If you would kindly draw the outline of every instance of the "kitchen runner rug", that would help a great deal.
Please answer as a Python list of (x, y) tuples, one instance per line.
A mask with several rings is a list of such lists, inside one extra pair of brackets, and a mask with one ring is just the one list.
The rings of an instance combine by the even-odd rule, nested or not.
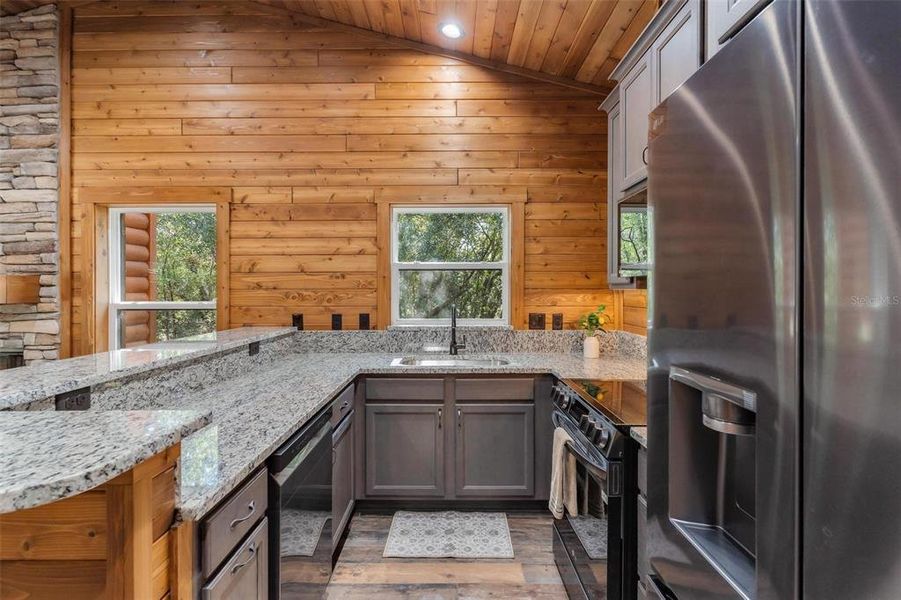
[(290, 509), (286, 509), (281, 511), (281, 542), (280, 553), (281, 557), (298, 556), (313, 556), (321, 536), (324, 525), (330, 517), (330, 513), (323, 511), (306, 511)]
[(469, 559), (482, 558), (501, 559), (514, 557), (511, 537), (505, 513), (447, 511), (443, 512), (421, 512), (399, 511), (394, 514), (383, 556), (394, 558), (454, 558)]
[(567, 518), (581, 543), (589, 557), (594, 560), (598, 560), (607, 558), (607, 542), (608, 532), (606, 519), (601, 519), (590, 516), (579, 516), (575, 517), (567, 515)]

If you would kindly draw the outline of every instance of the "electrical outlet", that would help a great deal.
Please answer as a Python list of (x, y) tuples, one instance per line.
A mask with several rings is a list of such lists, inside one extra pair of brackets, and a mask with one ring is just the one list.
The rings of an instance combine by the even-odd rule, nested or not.
[(343, 327), (342, 322), (342, 314), (333, 314), (331, 318), (331, 322), (332, 330), (342, 330)]
[(552, 316), (552, 330), (563, 330), (563, 313), (554, 313)]
[(69, 411), (88, 410), (91, 405), (91, 391), (89, 387), (82, 388), (55, 395), (55, 408), (59, 411)]
[(544, 330), (546, 327), (546, 315), (543, 313), (529, 313), (528, 318), (529, 330)]
[(359, 330), (370, 330), (370, 317), (369, 313), (359, 313)]

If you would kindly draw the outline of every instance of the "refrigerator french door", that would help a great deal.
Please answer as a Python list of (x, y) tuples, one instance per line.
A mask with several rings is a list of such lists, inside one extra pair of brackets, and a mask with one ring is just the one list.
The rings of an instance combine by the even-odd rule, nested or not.
[(887, 600), (901, 598), (901, 384), (901, 54), (901, 3), (893, 1), (835, 2), (809, 1), (805, 6), (804, 57), (804, 309), (802, 590), (804, 598)]
[(649, 153), (649, 209), (653, 241), (649, 305), (649, 383), (648, 540), (651, 580), (660, 594), (681, 600), (790, 599), (797, 596), (797, 540), (799, 379), (798, 375), (800, 247), (798, 137), (799, 131), (799, 3), (778, 0), (766, 8), (731, 41), (651, 113)]
[(649, 349), (649, 426), (655, 438), (649, 449), (649, 554), (653, 580), (660, 596), (685, 600), (744, 599), (886, 600), (901, 597), (901, 407), (901, 171), (898, 154), (901, 147), (901, 3), (877, 1), (844, 2), (776, 0), (760, 12), (727, 46), (651, 113), (649, 193), (652, 235)]

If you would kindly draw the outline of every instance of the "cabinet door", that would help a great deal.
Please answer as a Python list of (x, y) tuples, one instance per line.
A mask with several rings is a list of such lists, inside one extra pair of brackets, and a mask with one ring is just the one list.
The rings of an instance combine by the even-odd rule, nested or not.
[(455, 487), (457, 496), (534, 496), (534, 405), (509, 403), (487, 404), (472, 404), (462, 403), (456, 405), (456, 434)]
[(608, 113), (608, 171), (609, 175), (607, 201), (607, 226), (608, 230), (607, 249), (607, 280), (609, 284), (623, 284), (631, 282), (630, 278), (623, 278), (619, 276), (619, 225), (618, 202), (622, 195), (623, 155), (624, 151), (622, 117), (619, 103), (615, 103)]
[(721, 44), (719, 40), (728, 33), (730, 38), (734, 33), (733, 29), (746, 19), (748, 15), (769, 2), (771, 0), (706, 0), (706, 59), (709, 60), (728, 40), (724, 38)]
[(354, 415), (352, 411), (339, 425), (333, 436), (333, 473), (332, 502), (333, 520), (333, 542), (337, 542), (343, 533), (353, 511), (355, 494), (354, 485), (354, 462)]
[(268, 521), (264, 518), (244, 543), (234, 553), (215, 577), (202, 587), (201, 600), (227, 600), (233, 598), (239, 598), (249, 600), (268, 600)]
[(646, 53), (624, 79), (620, 87), (620, 108), (623, 126), (623, 169), (620, 190), (624, 190), (647, 178), (648, 116), (651, 110), (652, 94), (650, 63), (650, 53)]
[(443, 405), (437, 404), (370, 404), (366, 406), (366, 450), (365, 465), (366, 495), (371, 496), (443, 496), (445, 491), (444, 478), (444, 458)]
[(700, 67), (700, 0), (689, 0), (670, 22), (653, 43), (651, 50), (652, 96), (652, 108), (656, 106), (674, 91)]

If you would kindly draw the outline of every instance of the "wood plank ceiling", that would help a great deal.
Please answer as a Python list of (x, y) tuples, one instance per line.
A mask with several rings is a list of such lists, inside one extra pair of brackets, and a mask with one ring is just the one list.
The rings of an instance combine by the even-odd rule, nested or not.
[[(616, 83), (609, 80), (610, 73), (650, 20), (658, 7), (658, 0), (259, 0), (268, 5), (289, 9), (312, 17), (362, 29), (503, 65), (519, 68), (553, 77), (580, 82), (584, 86), (596, 86), (599, 93), (607, 92)], [(440, 24), (454, 22), (462, 27), (464, 35), (455, 41), (439, 33)]]

